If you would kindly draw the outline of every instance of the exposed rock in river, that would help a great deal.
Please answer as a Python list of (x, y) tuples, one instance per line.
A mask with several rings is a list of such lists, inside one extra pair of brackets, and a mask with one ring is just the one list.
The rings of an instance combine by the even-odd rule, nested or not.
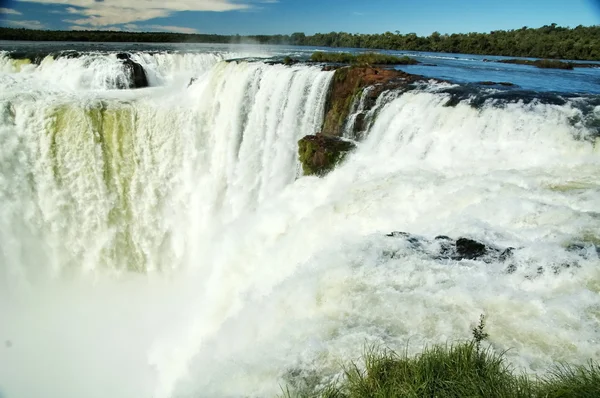
[[(353, 103), (360, 97), (365, 88), (372, 87), (365, 100), (365, 113), (375, 105), (377, 99), (382, 92), (388, 90), (405, 88), (410, 84), (420, 80), (424, 80), (423, 76), (409, 74), (398, 70), (368, 67), (345, 67), (336, 69), (331, 85), (325, 109), (325, 117), (322, 131), (324, 135), (341, 136)], [(326, 69), (331, 70), (331, 66)]]
[(335, 70), (325, 106), (325, 116), (321, 134), (307, 136), (299, 141), (299, 157), (305, 175), (325, 175), (334, 168), (355, 145), (352, 141), (340, 139), (354, 103), (360, 98), (363, 105), (361, 113), (355, 115), (353, 128), (362, 130), (366, 127), (365, 114), (375, 106), (378, 98), (384, 91), (408, 89), (410, 84), (425, 79), (421, 76), (409, 74), (398, 70), (372, 67), (347, 67), (325, 66), (323, 70)]
[(339, 162), (341, 162), (348, 152), (355, 148), (355, 144), (350, 141), (344, 140), (340, 138), (321, 134), (305, 136), (298, 142), (299, 152), (299, 158), (303, 168), (304, 175), (312, 175), (323, 176), (333, 169)]
[(127, 89), (125, 88), (134, 89), (148, 87), (149, 85), (145, 71), (143, 67), (138, 63), (132, 60), (129, 54), (125, 53), (117, 53), (117, 59), (122, 60), (126, 74), (128, 75), (128, 87), (122, 86), (118, 88), (123, 89)]
[(386, 236), (391, 237), (402, 238), (406, 240), (414, 247), (427, 252), (435, 258), (442, 260), (449, 259), (458, 261), (465, 260), (482, 260), (486, 262), (492, 262), (496, 261), (503, 262), (509, 259), (513, 255), (514, 248), (507, 248), (503, 249), (482, 243), (472, 239), (462, 237), (456, 240), (444, 235), (436, 236), (433, 242), (422, 237), (418, 237), (405, 232), (392, 232)]

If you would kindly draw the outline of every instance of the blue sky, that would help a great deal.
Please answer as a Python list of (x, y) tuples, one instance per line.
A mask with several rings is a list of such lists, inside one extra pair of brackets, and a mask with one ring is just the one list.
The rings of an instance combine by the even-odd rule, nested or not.
[(309, 34), (320, 32), (343, 31), (355, 33), (381, 33), (387, 31), (427, 35), (435, 31), (442, 33), (483, 32), (494, 30), (519, 28), (523, 26), (537, 27), (555, 22), (560, 26), (595, 25), (600, 24), (600, 0), (425, 0), (168, 0), (0, 0), (0, 26), (6, 26), (45, 29), (72, 29), (76, 30), (99, 29), (142, 31), (170, 31), (227, 34), (268, 34), (302, 32)]

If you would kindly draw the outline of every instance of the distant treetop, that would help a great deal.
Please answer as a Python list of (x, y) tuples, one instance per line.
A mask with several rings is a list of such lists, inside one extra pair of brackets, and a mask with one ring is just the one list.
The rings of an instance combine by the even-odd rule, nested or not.
[(242, 43), (248, 41), (257, 42), (261, 44), (279, 44), (311, 46), (360, 48), (477, 54), (522, 57), (565, 59), (578, 60), (600, 60), (600, 26), (565, 28), (554, 23), (535, 29), (526, 27), (505, 31), (499, 30), (488, 33), (442, 34), (435, 32), (426, 37), (420, 37), (414, 33), (402, 34), (398, 31), (379, 34), (354, 34), (342, 32), (320, 33), (309, 35), (302, 33), (294, 33), (290, 35), (257, 35), (253, 36), (194, 34), (151, 32), (91, 31), (46, 31), (10, 28), (0, 28), (0, 40), (60, 41), (119, 42), (191, 43)]

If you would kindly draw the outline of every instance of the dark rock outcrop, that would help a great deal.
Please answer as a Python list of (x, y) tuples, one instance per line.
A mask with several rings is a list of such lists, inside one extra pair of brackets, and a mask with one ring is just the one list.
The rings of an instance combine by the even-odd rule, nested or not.
[(464, 238), (460, 238), (455, 242), (456, 252), (456, 259), (475, 259), (479, 258), (483, 256), (488, 252), (488, 248), (483, 244), (479, 242), (470, 239)]
[(310, 175), (323, 176), (333, 169), (337, 164), (343, 160), (347, 153), (355, 148), (355, 144), (350, 141), (344, 140), (337, 137), (319, 134), (306, 136), (298, 142), (299, 159), (303, 168), (304, 175)]
[[(481, 261), (490, 264), (503, 264), (506, 274), (513, 274), (522, 266), (528, 267), (528, 264), (519, 261), (515, 254), (519, 249), (512, 247), (501, 248), (493, 245), (462, 237), (455, 240), (445, 235), (436, 236), (433, 240), (408, 233), (395, 231), (386, 235), (399, 240), (397, 249), (388, 248), (382, 253), (384, 257), (393, 259), (405, 257), (407, 248), (435, 260), (442, 261), (460, 261), (464, 260)], [(536, 268), (525, 271), (525, 277), (529, 279), (551, 272), (556, 275), (567, 270), (575, 270), (581, 267), (580, 260), (600, 260), (600, 245), (594, 242), (575, 242), (565, 247), (565, 251), (572, 255), (554, 262), (550, 261)]]
[(488, 263), (495, 262), (504, 262), (510, 259), (513, 254), (514, 248), (501, 249), (470, 239), (462, 237), (456, 240), (444, 235), (436, 236), (433, 241), (404, 232), (393, 232), (387, 235), (389, 237), (401, 238), (405, 240), (414, 248), (426, 253), (439, 260), (453, 260), (457, 261), (466, 260), (481, 260)]
[(148, 87), (149, 85), (145, 71), (143, 67), (138, 63), (132, 60), (129, 54), (125, 53), (120, 53), (116, 55), (117, 59), (121, 60), (123, 64), (124, 69), (127, 76), (127, 86), (124, 85), (118, 88), (125, 89), (134, 89)]
[(287, 56), (283, 59), (282, 63), (287, 66), (290, 66), (298, 63), (300, 61), (290, 58), (292, 57)]
[(476, 84), (488, 86), (499, 85), (507, 87), (514, 87), (515, 85), (514, 83), (508, 82), (501, 82), (485, 81), (481, 81)]

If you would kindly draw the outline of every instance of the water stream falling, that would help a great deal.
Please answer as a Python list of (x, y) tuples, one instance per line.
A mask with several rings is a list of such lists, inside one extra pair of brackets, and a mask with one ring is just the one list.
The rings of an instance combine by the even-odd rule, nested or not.
[[(600, 356), (600, 262), (596, 248), (600, 243), (600, 154), (594, 132), (581, 122), (581, 107), (538, 102), (488, 103), (476, 108), (464, 102), (449, 108), (448, 95), (425, 88), (382, 98), (356, 151), (326, 178), (302, 177), (297, 158), (297, 140), (320, 130), (332, 73), (304, 65), (290, 67), (252, 62), (224, 62), (231, 54), (135, 54), (131, 57), (146, 69), (151, 87), (140, 90), (114, 90), (119, 75), (116, 55), (44, 59), (37, 65), (0, 57), (0, 397), (17, 397), (270, 397), (280, 393), (280, 385), (314, 386), (339, 374), (339, 362), (357, 358), (366, 342), (417, 352), (425, 345), (469, 337), (470, 325), (486, 312), (492, 347), (508, 351), (510, 362), (528, 372), (544, 371), (553, 360), (580, 363)], [(515, 247), (511, 273), (502, 262), (438, 260), (404, 240), (385, 236), (393, 230), (407, 231), (431, 243), (436, 235), (467, 236), (498, 247)]]

